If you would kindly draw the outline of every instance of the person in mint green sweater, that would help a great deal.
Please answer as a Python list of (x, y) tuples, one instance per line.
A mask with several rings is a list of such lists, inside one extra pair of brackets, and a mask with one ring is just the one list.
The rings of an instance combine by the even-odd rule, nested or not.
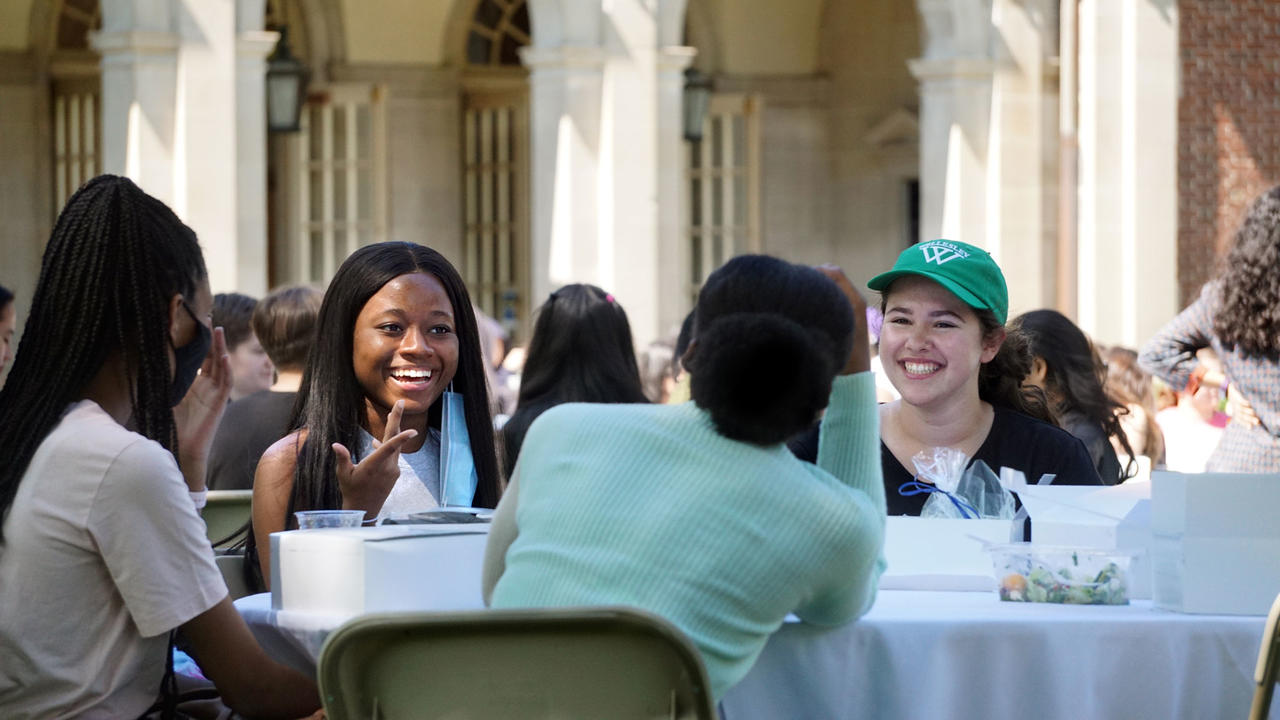
[[(864, 301), (837, 267), (813, 269), (765, 256), (739, 256), (712, 274), (701, 291), (695, 313), (694, 339), (683, 359), (692, 376), (692, 402), (674, 406), (565, 404), (547, 411), (531, 426), (510, 483), (495, 513), (485, 560), (483, 590), (492, 607), (629, 605), (653, 612), (678, 626), (700, 650), (717, 700), (747, 673), (769, 638), (790, 612), (813, 624), (836, 626), (858, 618), (872, 606), (883, 561), (885, 515), (874, 382), (870, 372)], [(826, 406), (816, 465), (796, 460), (783, 442), (812, 423)]]

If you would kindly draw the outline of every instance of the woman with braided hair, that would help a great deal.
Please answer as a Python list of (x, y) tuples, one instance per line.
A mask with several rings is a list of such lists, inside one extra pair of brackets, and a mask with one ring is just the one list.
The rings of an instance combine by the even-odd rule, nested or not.
[(23, 337), (0, 402), (0, 655), (0, 716), (8, 718), (87, 716), (135, 718), (155, 705), (171, 711), (176, 695), (170, 650), (172, 633), (181, 627), (203, 669), (232, 709), (255, 716), (296, 717), (317, 709), (319, 702), (313, 681), (270, 660), (258, 646), (231, 603), (197, 512), (203, 503), (205, 459), (231, 387), (224, 335), (208, 326), (212, 300), (205, 266), (195, 235), (168, 208), (123, 177), (100, 176), (76, 191), (59, 217), (48, 244)]

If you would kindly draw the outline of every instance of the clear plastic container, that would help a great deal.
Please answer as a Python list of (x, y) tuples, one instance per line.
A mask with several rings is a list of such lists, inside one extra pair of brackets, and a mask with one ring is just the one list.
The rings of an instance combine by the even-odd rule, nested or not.
[(1005, 601), (1097, 605), (1129, 605), (1128, 576), (1132, 552), (1036, 545), (1026, 543), (1012, 543), (986, 548), (991, 553), (999, 597)]
[(316, 511), (299, 511), (295, 513), (299, 529), (332, 528), (348, 528), (361, 527), (366, 511), (360, 510), (318, 510)]

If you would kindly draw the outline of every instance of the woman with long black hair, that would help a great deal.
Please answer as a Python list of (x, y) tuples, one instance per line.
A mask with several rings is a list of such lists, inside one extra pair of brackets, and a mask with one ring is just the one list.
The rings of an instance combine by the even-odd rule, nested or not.
[[(500, 483), (485, 375), (476, 321), (465, 285), (455, 268), (438, 252), (414, 243), (386, 242), (360, 248), (345, 260), (330, 283), (320, 307), (316, 333), (294, 409), (293, 432), (269, 448), (258, 465), (254, 484), (252, 532), (247, 553), (257, 558), (264, 578), (269, 578), (269, 534), (294, 526), (294, 511), (342, 508), (364, 510), (367, 523), (454, 503), (491, 508), (498, 503)], [(475, 466), (468, 486), (445, 487), (469, 479), (449, 477), (441, 461), (446, 445), (468, 456), (461, 459)], [(443, 427), (454, 410), (448, 433)]]
[[(1043, 309), (1023, 313), (1010, 324), (1028, 338), (1033, 359), (1032, 369), (1025, 382), (1043, 390), (1062, 427), (1083, 442), (1103, 483), (1111, 486), (1137, 473), (1135, 454), (1120, 422), (1119, 414), (1127, 412), (1125, 405), (1109, 395), (1104, 386), (1106, 371), (1094, 346), (1084, 332), (1069, 319), (1055, 310)], [(1113, 442), (1121, 444), (1129, 461), (1125, 467), (1121, 466)]]
[(523, 368), (516, 411), (502, 428), (504, 471), (509, 478), (515, 466), (524, 437), (533, 421), (550, 407), (569, 402), (607, 403), (648, 403), (642, 387), (629, 323), (625, 311), (612, 295), (593, 285), (573, 284), (557, 289), (539, 309), (526, 361)]
[(230, 600), (196, 509), (203, 503), (205, 459), (231, 387), (224, 335), (208, 327), (212, 300), (205, 266), (195, 235), (167, 207), (124, 178), (101, 175), (77, 190), (59, 216), (48, 245), (23, 336), (0, 405), (0, 717), (138, 717), (153, 704), (164, 680), (164, 700), (174, 702), (169, 634), (180, 627), (205, 673), (230, 707), (251, 716), (299, 717), (320, 706), (313, 681), (270, 660), (254, 640)]

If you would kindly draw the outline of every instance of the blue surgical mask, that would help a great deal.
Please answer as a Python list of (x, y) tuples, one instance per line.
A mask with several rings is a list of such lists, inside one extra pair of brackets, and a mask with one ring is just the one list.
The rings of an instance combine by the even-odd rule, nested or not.
[(474, 464), (466, 421), (465, 409), (462, 395), (452, 391), (452, 381), (448, 390), (442, 394), (441, 436), (441, 498), (443, 506), (457, 506), (468, 507), (472, 505), (477, 485), (477, 474)]
[(170, 389), (170, 405), (175, 408), (182, 400), (196, 378), (212, 344), (212, 334), (209, 328), (199, 321), (185, 300), (181, 300), (183, 307), (195, 323), (197, 336), (180, 348), (174, 346), (175, 366), (174, 375)]

